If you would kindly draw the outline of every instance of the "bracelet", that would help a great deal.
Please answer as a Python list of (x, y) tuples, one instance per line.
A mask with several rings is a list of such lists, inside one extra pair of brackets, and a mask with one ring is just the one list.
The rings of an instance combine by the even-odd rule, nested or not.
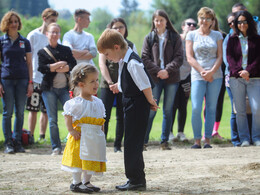
[(29, 80), (29, 84), (33, 84), (33, 81), (31, 80)]

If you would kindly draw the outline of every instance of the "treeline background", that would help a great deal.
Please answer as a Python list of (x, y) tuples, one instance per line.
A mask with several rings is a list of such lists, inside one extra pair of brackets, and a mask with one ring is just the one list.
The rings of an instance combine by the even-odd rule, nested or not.
[[(153, 0), (150, 9), (147, 11), (143, 11), (139, 5), (138, 0), (121, 0), (121, 7), (119, 11), (119, 15), (114, 15), (106, 9), (102, 8), (96, 8), (91, 13), (91, 23), (87, 31), (93, 34), (96, 41), (105, 28), (109, 21), (115, 17), (123, 17), (127, 22), (129, 33), (128, 39), (135, 43), (139, 53), (140, 54), (145, 35), (148, 34), (151, 28), (151, 23), (152, 13), (157, 9), (164, 9), (168, 14), (175, 28), (181, 33), (181, 24), (184, 19), (189, 18), (197, 19), (197, 12), (201, 7), (206, 6), (212, 8), (216, 13), (221, 30), (225, 32), (230, 31), (226, 21), (226, 17), (231, 11), (232, 5), (239, 2), (243, 3), (251, 14), (258, 16), (260, 8), (260, 0), (243, 0), (239, 1), (235, 0), (164, 0)], [(8, 11), (12, 9), (20, 14), (22, 19), (23, 27), (20, 33), (25, 37), (32, 30), (38, 27), (42, 24), (41, 13), (45, 8), (50, 7), (48, 0), (0, 0), (0, 19)], [(73, 28), (74, 24), (73, 14), (68, 10), (56, 10), (60, 13), (58, 21), (62, 28), (61, 39), (62, 39), (64, 33)], [(94, 62), (98, 62), (96, 58)]]

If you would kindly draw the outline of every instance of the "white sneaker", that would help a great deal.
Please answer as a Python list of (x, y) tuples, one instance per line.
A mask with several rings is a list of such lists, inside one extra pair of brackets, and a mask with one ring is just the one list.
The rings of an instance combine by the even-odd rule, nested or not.
[(260, 141), (258, 140), (259, 141), (255, 141), (254, 144), (256, 146), (260, 146)]
[(61, 153), (61, 149), (59, 148), (55, 148), (52, 152), (52, 156), (56, 155), (60, 155)]
[(188, 140), (185, 135), (184, 133), (180, 132), (177, 134), (177, 138), (181, 141), (183, 142)]
[(241, 145), (241, 147), (246, 147), (250, 145), (251, 144), (247, 141), (243, 141)]
[(172, 132), (170, 132), (169, 137), (169, 141), (173, 141), (175, 137), (174, 136)]

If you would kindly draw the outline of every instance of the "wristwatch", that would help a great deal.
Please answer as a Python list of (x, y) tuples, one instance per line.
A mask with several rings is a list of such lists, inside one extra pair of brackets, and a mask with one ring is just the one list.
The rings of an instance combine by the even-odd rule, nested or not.
[(112, 82), (108, 82), (108, 85), (113, 85), (115, 83), (111, 81)]

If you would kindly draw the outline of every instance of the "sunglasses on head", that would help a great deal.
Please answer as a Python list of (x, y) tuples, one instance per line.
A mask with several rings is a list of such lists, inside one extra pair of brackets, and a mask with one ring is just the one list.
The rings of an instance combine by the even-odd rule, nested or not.
[(187, 22), (186, 24), (189, 26), (193, 25), (195, 27), (198, 25), (195, 23)]
[(245, 20), (241, 21), (238, 21), (238, 24), (247, 24), (247, 21)]

